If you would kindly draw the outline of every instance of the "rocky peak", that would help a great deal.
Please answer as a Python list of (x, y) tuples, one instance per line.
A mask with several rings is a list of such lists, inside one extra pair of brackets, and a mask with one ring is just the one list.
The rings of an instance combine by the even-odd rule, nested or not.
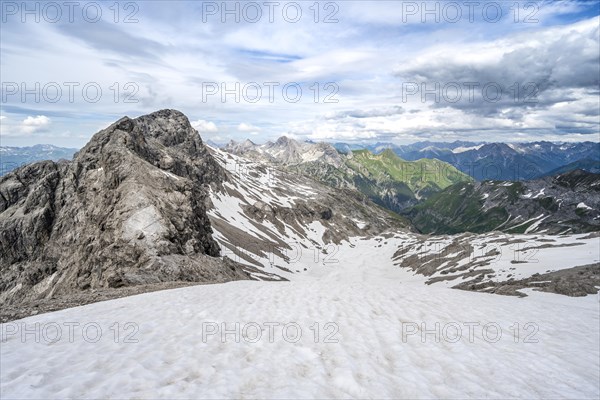
[(220, 186), (227, 174), (208, 152), (199, 136), (182, 113), (174, 110), (162, 110), (136, 119), (124, 117), (93, 136), (89, 143), (68, 163), (39, 162), (22, 167), (0, 178), (0, 301), (15, 301), (33, 296), (45, 297), (93, 288), (130, 286), (167, 281), (222, 281), (247, 277), (238, 267), (228, 267), (206, 258), (219, 256), (221, 250), (212, 237), (212, 229), (206, 211), (209, 186)]
[(250, 140), (246, 138), (246, 140), (242, 142), (237, 142), (232, 140), (223, 148), (227, 151), (236, 154), (243, 154), (249, 151), (255, 150), (258, 146)]
[(342, 157), (332, 145), (322, 142), (316, 143), (311, 141), (299, 142), (286, 136), (282, 136), (274, 142), (270, 141), (262, 145), (257, 145), (247, 139), (244, 143), (231, 142), (223, 149), (233, 154), (248, 157), (256, 161), (286, 165), (295, 165), (314, 162), (332, 165), (338, 169), (343, 163)]
[(280, 139), (279, 137), (275, 143), (275, 144), (279, 146), (286, 147), (297, 144), (297, 142), (293, 139), (290, 138), (286, 136), (281, 136)]
[(209, 154), (198, 133), (191, 125), (187, 117), (181, 112), (174, 110), (163, 110), (133, 119), (125, 117), (94, 135), (90, 141), (74, 158), (76, 164), (96, 164), (109, 163), (113, 160), (122, 161), (136, 156), (145, 161), (159, 168), (180, 176), (195, 180), (206, 184), (222, 182), (225, 178), (226, 174)]

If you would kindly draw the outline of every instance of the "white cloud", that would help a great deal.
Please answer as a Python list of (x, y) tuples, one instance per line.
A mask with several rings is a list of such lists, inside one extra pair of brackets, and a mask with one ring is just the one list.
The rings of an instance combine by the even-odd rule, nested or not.
[(47, 116), (39, 115), (35, 117), (29, 116), (23, 120), (20, 128), (23, 133), (30, 134), (40, 131), (44, 130), (50, 125), (51, 121)]
[(202, 120), (195, 120), (197, 121), (192, 121), (191, 124), (194, 128), (200, 132), (216, 132), (219, 130), (218, 129), (215, 123), (210, 121)]
[(5, 116), (0, 116), (0, 118), (2, 129), (2, 136), (15, 138), (29, 136), (35, 133), (42, 132), (48, 132), (48, 129), (51, 124), (51, 119), (43, 115), (39, 115), (35, 116), (28, 116), (20, 122), (12, 118)]
[(238, 131), (245, 132), (257, 132), (261, 131), (261, 128), (254, 126), (250, 124), (242, 123), (241, 122), (238, 126)]

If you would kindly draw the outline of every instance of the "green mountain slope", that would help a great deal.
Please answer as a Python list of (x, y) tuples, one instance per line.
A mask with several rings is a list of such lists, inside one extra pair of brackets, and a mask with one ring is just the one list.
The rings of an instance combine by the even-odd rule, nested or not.
[(415, 161), (405, 161), (395, 154), (390, 148), (379, 154), (374, 154), (366, 150), (353, 151), (352, 158), (348, 159), (346, 164), (352, 169), (366, 176), (382, 182), (401, 182), (407, 185), (417, 198), (425, 198), (453, 184), (460, 182), (470, 182), (471, 178), (449, 164), (435, 159), (422, 159)]
[(419, 199), (423, 199), (457, 182), (471, 182), (470, 178), (452, 166), (436, 159), (424, 159), (412, 162), (403, 160), (390, 150), (376, 155), (367, 150), (358, 150), (352, 152), (350, 156), (344, 159), (343, 165), (336, 167), (330, 164), (319, 162), (309, 162), (287, 167), (297, 173), (310, 176), (315, 179), (335, 187), (357, 189), (376, 203), (393, 211), (398, 212), (417, 203)]

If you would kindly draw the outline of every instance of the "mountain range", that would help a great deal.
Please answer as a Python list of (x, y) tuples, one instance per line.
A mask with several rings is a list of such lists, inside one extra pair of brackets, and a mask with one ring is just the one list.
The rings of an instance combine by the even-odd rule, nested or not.
[[(249, 140), (241, 142), (232, 142), (222, 147), (235, 154), (245, 154), (251, 158), (269, 162), (282, 162), (286, 164), (297, 164), (323, 160), (337, 168), (343, 163), (343, 158), (335, 153), (348, 154), (354, 150), (368, 150), (376, 155), (389, 148), (402, 159), (408, 161), (414, 161), (424, 159), (437, 159), (450, 164), (475, 180), (529, 180), (580, 169), (596, 173), (600, 170), (600, 142), (555, 143), (546, 141), (522, 143), (488, 143), (463, 141), (447, 142), (422, 141), (407, 145), (397, 145), (390, 143), (361, 144), (301, 142), (283, 137), (279, 140), (262, 145), (258, 145)], [(71, 159), (78, 149), (64, 148), (46, 144), (27, 147), (12, 147), (0, 146), (0, 176), (17, 167), (33, 161)], [(215, 142), (207, 141), (211, 147), (220, 147)], [(292, 147), (286, 149), (287, 144)]]
[[(453, 234), (465, 232), (483, 233), (496, 230), (513, 233), (535, 233), (540, 232), (558, 234), (600, 231), (600, 175), (594, 173), (600, 161), (584, 158), (555, 169), (545, 176), (532, 180), (515, 179), (474, 181), (450, 164), (439, 160), (449, 153), (491, 166), (494, 159), (502, 160), (501, 168), (508, 169), (514, 163), (528, 163), (527, 173), (538, 174), (542, 171), (530, 160), (544, 160), (545, 169), (552, 167), (552, 154), (558, 152), (563, 163), (578, 156), (589, 157), (597, 146), (593, 143), (564, 144), (559, 147), (545, 142), (516, 145), (457, 142), (450, 144), (451, 150), (440, 148), (429, 142), (395, 148), (382, 143), (367, 149), (353, 149), (339, 143), (334, 146), (326, 143), (301, 142), (282, 136), (277, 141), (258, 145), (249, 140), (239, 143), (233, 141), (223, 148), (228, 152), (260, 162), (281, 167), (300, 175), (308, 176), (334, 187), (358, 190), (379, 205), (406, 216), (420, 232), (431, 234)], [(416, 160), (405, 162), (397, 153)], [(425, 155), (433, 158), (417, 158)]]
[[(545, 142), (515, 144), (459, 142), (450, 143), (420, 142), (411, 145), (397, 146), (385, 142), (366, 146), (357, 145), (302, 142), (283, 136), (276, 141), (258, 145), (249, 140), (238, 142), (232, 141), (222, 148), (227, 152), (251, 161), (268, 165), (271, 171), (284, 171), (289, 174), (309, 177), (334, 188), (360, 192), (378, 205), (411, 219), (418, 230), (427, 233), (485, 232), (496, 229), (511, 232), (537, 231), (566, 232), (583, 232), (597, 229), (598, 222), (595, 214), (576, 207), (581, 203), (596, 210), (597, 186), (580, 185), (574, 188), (560, 183), (573, 179), (579, 183), (583, 171), (598, 173), (600, 169), (600, 160), (596, 158), (599, 144), (590, 142), (557, 144)], [(0, 152), (5, 170), (39, 159), (59, 160), (71, 158), (77, 150), (46, 145), (37, 145), (30, 147), (1, 147)], [(488, 165), (487, 171), (496, 171), (500, 176), (513, 167), (511, 179), (499, 179), (473, 182), (469, 174), (477, 176), (475, 165)], [(526, 175), (539, 175), (537, 179), (511, 184), (504, 181), (518, 181)], [(543, 189), (547, 191), (545, 196), (532, 195)], [(519, 165), (528, 165), (519, 171)], [(592, 174), (587, 183), (594, 180)]]
[(469, 177), (450, 165), (435, 159), (423, 159), (415, 161), (404, 161), (391, 150), (386, 150), (377, 155), (367, 150), (357, 150), (344, 154), (336, 150), (334, 146), (327, 143), (300, 142), (284, 136), (274, 142), (258, 145), (248, 140), (240, 143), (232, 141), (223, 148), (227, 152), (259, 162), (267, 163), (273, 166), (300, 175), (310, 176), (316, 180), (338, 188), (345, 188), (357, 190), (365, 194), (374, 202), (393, 211), (400, 211), (455, 183), (469, 181)]
[[(584, 159), (595, 161), (600, 161), (600, 142), (554, 143), (545, 141), (524, 143), (484, 143), (457, 141), (451, 143), (423, 141), (408, 145), (397, 145), (390, 143), (381, 143), (349, 146), (343, 143), (336, 143), (335, 147), (344, 153), (350, 149), (365, 148), (377, 153), (389, 148), (400, 157), (406, 160), (430, 159), (435, 158), (450, 164), (476, 180), (529, 180), (538, 178), (546, 175), (557, 169)], [(577, 168), (576, 164), (573, 169)]]
[(548, 176), (553, 176), (565, 173), (576, 170), (581, 170), (593, 173), (598, 174), (600, 173), (600, 160), (596, 160), (588, 158), (584, 158), (574, 162), (564, 165), (541, 175), (540, 178)]
[(61, 159), (70, 160), (78, 150), (74, 148), (65, 148), (47, 144), (39, 144), (28, 147), (18, 147), (0, 146), (0, 176), (1, 176), (20, 166), (36, 161), (49, 160), (58, 161)]

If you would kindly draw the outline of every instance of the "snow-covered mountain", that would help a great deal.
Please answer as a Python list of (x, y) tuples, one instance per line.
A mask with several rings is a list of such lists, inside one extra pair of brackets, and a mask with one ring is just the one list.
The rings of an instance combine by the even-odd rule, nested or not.
[[(552, 215), (552, 207), (546, 203), (544, 220), (549, 220), (548, 224), (539, 223), (539, 218), (529, 221), (520, 217), (523, 230), (512, 229), (516, 232), (526, 232), (531, 235), (492, 232), (481, 235), (465, 234), (453, 236), (431, 236), (415, 234), (410, 227), (384, 229), (386, 223), (380, 215), (373, 223), (369, 215), (358, 214), (351, 204), (344, 204), (339, 208), (348, 217), (337, 221), (299, 221), (299, 226), (309, 224), (310, 228), (298, 236), (288, 236), (294, 229), (273, 229), (276, 225), (288, 222), (286, 213), (276, 212), (284, 202), (297, 209), (299, 198), (310, 199), (324, 192), (335, 202), (341, 201), (338, 191), (319, 186), (299, 174), (289, 174), (285, 171), (217, 149), (212, 149), (215, 159), (230, 171), (240, 170), (227, 200), (235, 203), (226, 206), (220, 195), (213, 194), (215, 207), (209, 214), (220, 244), (230, 255), (236, 250), (231, 245), (236, 237), (223, 238), (218, 227), (233, 223), (242, 231), (247, 230), (253, 237), (242, 238), (241, 242), (249, 244), (249, 248), (238, 248), (235, 260), (266, 268), (279, 264), (291, 271), (278, 271), (276, 267), (269, 270), (290, 280), (297, 279), (297, 274), (312, 273), (327, 265), (331, 252), (350, 251), (362, 240), (370, 241), (383, 252), (390, 252), (381, 262), (413, 270), (432, 284), (431, 276), (447, 275), (442, 284), (462, 288), (483, 273), (494, 276), (494, 280), (505, 285), (519, 276), (524, 280), (534, 274), (572, 268), (600, 262), (600, 255), (595, 251), (600, 243), (600, 235), (547, 236), (549, 226), (557, 226), (553, 233), (581, 232), (581, 229), (570, 229), (564, 220), (562, 225), (557, 222), (560, 215)], [(576, 211), (595, 224), (600, 224), (596, 214), (600, 206), (596, 185), (598, 176), (581, 172), (575, 176), (567, 175), (557, 178), (524, 184), (516, 183), (510, 185), (521, 185), (518, 193), (524, 200), (545, 198), (540, 185), (546, 185), (549, 195), (563, 193), (562, 201), (569, 204), (576, 203), (568, 212), (575, 212), (584, 198), (592, 205), (589, 209)], [(324, 260), (314, 263), (311, 245), (306, 259), (292, 258), (292, 264), (286, 258), (264, 251), (264, 239), (268, 242), (277, 236), (286, 237), (299, 244), (305, 236), (325, 253)], [(594, 282), (600, 283), (600, 275), (571, 280), (572, 286), (583, 285), (587, 291), (593, 290)], [(556, 253), (572, 246), (580, 246), (576, 252), (580, 257), (556, 257)], [(505, 182), (497, 182), (499, 192), (489, 196), (491, 201), (502, 199), (501, 189), (516, 190)], [(345, 224), (342, 231), (348, 233), (331, 240), (334, 226), (338, 229)], [(239, 210), (228, 218), (224, 218), (221, 209)], [(250, 213), (246, 211), (254, 200), (259, 202)], [(525, 282), (511, 288), (522, 288), (528, 287)], [(481, 186), (480, 183), (463, 183), (467, 186)], [(533, 253), (544, 258), (541, 265)], [(520, 295), (516, 290), (500, 292)], [(271, 249), (278, 248), (277, 243), (270, 243)], [(294, 257), (297, 249), (289, 249)], [(501, 260), (496, 257), (500, 254), (505, 254)], [(468, 198), (463, 192), (459, 198)], [(352, 229), (354, 224), (362, 230)], [(345, 191), (346, 197), (353, 191)], [(458, 216), (465, 212), (455, 211)], [(327, 203), (331, 208), (335, 203)]]
[(276, 142), (268, 142), (262, 145), (258, 145), (249, 140), (240, 143), (233, 141), (229, 142), (223, 149), (231, 153), (260, 161), (279, 163), (285, 165), (292, 165), (313, 162), (320, 162), (332, 165), (337, 168), (343, 164), (343, 158), (334, 147), (326, 143), (322, 143), (300, 142), (282, 135)]
[(210, 149), (213, 156), (231, 175), (221, 191), (211, 190), (211, 205), (208, 210), (215, 237), (222, 249), (222, 254), (258, 269), (252, 276), (259, 279), (290, 279), (293, 274), (310, 270), (315, 266), (314, 257), (323, 259), (317, 265), (326, 264), (331, 252), (343, 242), (357, 236), (370, 236), (392, 229), (413, 230), (408, 221), (373, 204), (364, 195), (352, 190), (340, 190), (316, 182), (302, 175), (295, 174), (237, 156), (218, 149)]

